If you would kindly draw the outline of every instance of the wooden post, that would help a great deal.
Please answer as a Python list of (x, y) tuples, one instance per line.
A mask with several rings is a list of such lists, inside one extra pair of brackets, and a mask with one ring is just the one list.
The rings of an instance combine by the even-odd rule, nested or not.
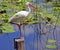
[(20, 50), (24, 50), (24, 38), (18, 38), (20, 39), (15, 39), (16, 44), (14, 44), (18, 46), (16, 46), (17, 48), (15, 49)]

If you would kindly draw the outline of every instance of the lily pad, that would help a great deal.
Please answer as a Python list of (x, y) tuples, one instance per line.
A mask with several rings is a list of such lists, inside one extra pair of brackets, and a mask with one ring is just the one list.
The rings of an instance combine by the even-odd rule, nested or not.
[(15, 32), (14, 31), (14, 27), (12, 25), (8, 24), (7, 24), (3, 26), (2, 27), (3, 33)]
[(51, 46), (53, 45), (48, 45), (45, 47), (50, 49), (51, 48), (52, 49), (58, 47), (55, 45)]
[(55, 40), (48, 40), (49, 43), (55, 43), (57, 41)]
[(29, 24), (37, 24), (39, 22), (37, 21), (31, 21), (33, 22), (29, 22)]

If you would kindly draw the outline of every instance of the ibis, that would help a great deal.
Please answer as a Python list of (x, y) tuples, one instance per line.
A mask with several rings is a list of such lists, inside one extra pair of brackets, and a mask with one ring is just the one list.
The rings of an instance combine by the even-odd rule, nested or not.
[(19, 28), (20, 32), (20, 37), (21, 35), (21, 23), (22, 25), (24, 21), (27, 20), (28, 17), (31, 12), (31, 9), (36, 9), (37, 11), (37, 8), (29, 2), (27, 2), (26, 5), (28, 9), (27, 11), (20, 11), (18, 12), (9, 19), (8, 22), (13, 24), (17, 24)]

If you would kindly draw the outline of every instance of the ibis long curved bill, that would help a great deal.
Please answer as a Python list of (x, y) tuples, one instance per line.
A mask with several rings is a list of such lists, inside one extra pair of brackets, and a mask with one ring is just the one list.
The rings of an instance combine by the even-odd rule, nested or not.
[(31, 4), (29, 4), (29, 6), (37, 10), (38, 12), (39, 9), (35, 6)]

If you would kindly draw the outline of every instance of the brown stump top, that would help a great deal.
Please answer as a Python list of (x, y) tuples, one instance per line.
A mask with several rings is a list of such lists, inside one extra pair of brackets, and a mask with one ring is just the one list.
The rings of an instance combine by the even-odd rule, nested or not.
[(22, 38), (16, 39), (14, 40), (17, 42), (23, 42), (24, 40), (23, 36)]

